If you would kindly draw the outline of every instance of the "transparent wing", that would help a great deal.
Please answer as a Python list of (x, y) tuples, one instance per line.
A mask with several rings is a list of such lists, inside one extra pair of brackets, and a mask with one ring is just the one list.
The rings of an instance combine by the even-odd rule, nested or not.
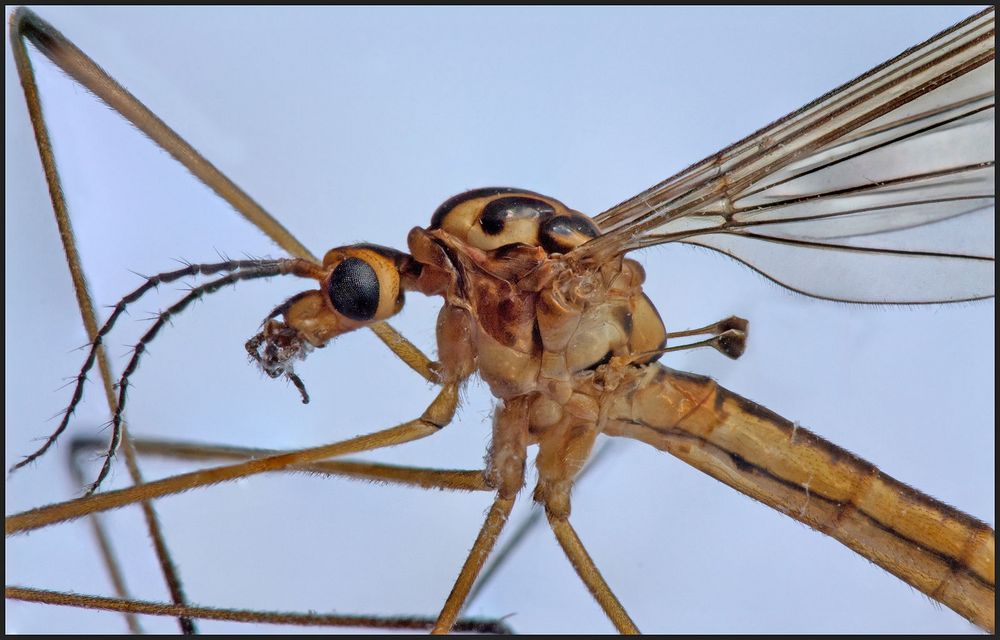
[(595, 217), (604, 234), (573, 251), (574, 258), (593, 259), (672, 241), (696, 244), (730, 255), (784, 286), (808, 295), (840, 301), (883, 303), (928, 303), (977, 299), (994, 296), (994, 125), (995, 87), (994, 12), (991, 8), (941, 33), (737, 143)]

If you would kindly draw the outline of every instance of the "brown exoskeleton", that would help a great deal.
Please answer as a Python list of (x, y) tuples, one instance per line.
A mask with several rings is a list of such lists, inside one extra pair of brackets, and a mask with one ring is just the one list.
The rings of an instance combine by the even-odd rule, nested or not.
[[(433, 429), (443, 428), (455, 412), (454, 389), (477, 371), (499, 400), (485, 475), (486, 486), (496, 491), (495, 503), (434, 629), (450, 630), (523, 485), (528, 445), (538, 445), (535, 496), (571, 563), (621, 633), (638, 631), (592, 562), (569, 523), (571, 487), (601, 433), (634, 438), (674, 454), (715, 477), (844, 542), (878, 564), (971, 618), (992, 622), (992, 589), (982, 580), (992, 567), (993, 529), (878, 472), (872, 465), (757, 405), (719, 387), (711, 379), (670, 370), (657, 363), (669, 336), (659, 315), (642, 290), (644, 274), (640, 264), (616, 254), (573, 260), (572, 250), (601, 235), (593, 220), (544, 195), (511, 188), (484, 188), (457, 195), (439, 207), (428, 229), (414, 228), (408, 236), (410, 255), (371, 245), (357, 245), (328, 251), (321, 266), (302, 266), (296, 273), (318, 279), (321, 288), (296, 295), (273, 312), (248, 347), (267, 374), (290, 374), (290, 362), (342, 333), (388, 318), (401, 309), (405, 290), (444, 297), (437, 327), (439, 362), (435, 372), (451, 399), (421, 419)], [(732, 317), (704, 329), (676, 334), (713, 333), (708, 343), (733, 358), (742, 353), (748, 324)], [(936, 522), (953, 522), (955, 533), (921, 531), (925, 524), (872, 527), (870, 522), (901, 508), (920, 510)], [(926, 549), (938, 535), (957, 535), (962, 551), (927, 564)], [(880, 503), (868, 503), (870, 494), (880, 494)]]
[[(881, 87), (870, 88), (880, 74), (866, 75), (849, 86), (825, 96), (818, 109), (814, 104), (774, 124), (764, 132), (730, 147), (595, 219), (603, 234), (591, 240), (592, 225), (580, 223), (566, 235), (589, 240), (580, 244), (570, 240), (554, 248), (540, 243), (551, 234), (538, 235), (545, 221), (540, 209), (525, 215), (523, 228), (497, 240), (515, 245), (506, 251), (466, 234), (475, 228), (459, 226), (452, 235), (433, 238), (424, 263), (417, 259), (421, 251), (411, 246), (410, 262), (390, 265), (385, 269), (368, 266), (376, 275), (380, 296), (372, 297), (370, 288), (354, 288), (365, 269), (352, 260), (336, 280), (349, 283), (347, 298), (336, 301), (328, 294), (336, 270), (350, 258), (366, 263), (365, 256), (351, 253), (361, 247), (349, 247), (322, 266), (316, 261), (272, 261), (271, 265), (226, 263), (218, 268), (226, 272), (247, 269), (247, 278), (292, 272), (324, 282), (320, 290), (294, 298), (269, 318), (263, 333), (249, 346), (271, 375), (294, 374), (289, 366), (312, 345), (308, 337), (320, 343), (334, 333), (367, 324), (377, 329), (382, 311), (382, 276), (397, 272), (402, 283), (397, 288), (404, 291), (407, 276), (417, 284), (427, 271), (425, 283), (411, 288), (447, 294), (451, 275), (484, 272), (478, 283), (482, 298), (454, 304), (446, 299), (446, 306), (469, 317), (450, 321), (452, 326), (462, 329), (444, 337), (441, 351), (466, 349), (486, 378), (501, 385), (498, 395), (505, 399), (500, 418), (516, 425), (525, 422), (541, 426), (530, 436), (553, 444), (547, 449), (557, 451), (556, 460), (539, 459), (539, 466), (550, 469), (544, 475), (549, 481), (538, 497), (547, 507), (555, 530), (571, 558), (621, 630), (629, 628), (626, 617), (600, 579), (565, 519), (568, 505), (559, 505), (559, 496), (569, 491), (558, 483), (572, 477), (573, 458), (587, 447), (587, 434), (559, 430), (566, 420), (592, 421), (594, 404), (599, 408), (596, 424), (607, 434), (632, 437), (669, 451), (725, 482), (833, 536), (916, 584), (919, 588), (987, 626), (992, 624), (992, 606), (987, 613), (975, 603), (985, 600), (977, 589), (988, 591), (992, 588), (992, 530), (884, 477), (868, 465), (763, 410), (719, 389), (708, 379), (679, 374), (645, 362), (653, 360), (662, 344), (640, 345), (643, 336), (635, 333), (634, 313), (632, 334), (624, 330), (625, 321), (621, 311), (635, 301), (642, 307), (638, 297), (625, 291), (639, 279), (632, 263), (621, 256), (627, 251), (671, 240), (709, 240), (712, 230), (725, 232), (748, 231), (747, 236), (769, 230), (762, 222), (789, 221), (781, 205), (792, 204), (787, 211), (802, 214), (787, 225), (773, 225), (785, 233), (777, 237), (787, 245), (815, 248), (817, 244), (836, 255), (838, 247), (828, 247), (830, 239), (867, 234), (853, 222), (885, 222), (884, 212), (915, 202), (955, 202), (984, 197), (984, 192), (975, 190), (977, 171), (993, 166), (982, 158), (959, 158), (970, 162), (953, 167), (936, 154), (917, 166), (902, 165), (917, 197), (892, 200), (891, 193), (909, 195), (906, 185), (890, 181), (899, 175), (873, 174), (872, 170), (896, 164), (880, 162), (865, 166), (858, 184), (837, 182), (829, 192), (816, 193), (811, 178), (832, 173), (839, 179), (838, 170), (854, 158), (865, 160), (898, 142), (906, 151), (905, 141), (936, 130), (947, 132), (948, 147), (962, 148), (960, 133), (965, 130), (976, 132), (976, 114), (984, 115), (983, 96), (946, 94), (945, 109), (905, 112), (906, 101), (894, 100), (901, 85), (919, 84), (903, 97), (910, 99), (946, 86), (945, 82), (985, 63), (992, 53), (974, 52), (951, 65), (946, 62), (956, 51), (946, 51), (958, 38), (949, 38), (924, 52), (931, 61), (945, 61), (943, 76), (926, 78), (910, 72), (908, 59), (895, 60), (888, 69), (905, 75), (902, 80), (887, 83), (892, 92), (885, 96)], [(452, 417), (456, 399), (456, 382), (443, 377), (441, 367), (412, 357), (408, 360), (429, 379), (445, 383), (437, 401), (419, 419), (383, 432), (333, 445), (255, 460), (245, 464), (186, 475), (143, 485), (130, 499), (155, 496), (241, 475), (283, 468), (359, 450), (406, 441), (434, 433)], [(504, 496), (512, 491), (503, 481), (518, 478), (519, 458), (500, 455), (524, 448), (519, 442), (503, 442), (506, 433), (518, 434), (518, 428), (510, 428), (495, 438), (488, 477), (471, 480), (479, 488), (500, 489), (500, 495), (439, 624), (447, 626), (499, 529), (509, 507)], [(491, 343), (492, 334), (474, 323), (493, 323), (493, 315), (483, 311), (491, 306), (515, 321), (539, 331), (530, 337), (531, 345), (542, 344), (537, 363), (522, 350)], [(954, 300), (988, 296), (979, 286), (970, 291), (961, 287), (970, 282), (982, 284), (975, 276), (970, 279), (946, 278), (948, 291), (933, 291), (918, 300), (910, 296), (926, 293), (903, 286), (921, 279), (897, 280), (892, 284), (900, 291), (890, 302)], [(293, 255), (309, 255), (282, 229), (265, 223), (270, 219), (237, 197), (234, 206), (256, 222)], [(839, 199), (848, 187), (859, 190), (885, 187), (890, 203), (877, 199), (874, 204), (860, 210), (863, 215), (849, 207), (855, 202), (850, 197)], [(460, 269), (461, 257), (445, 254), (449, 268), (432, 274), (431, 266), (440, 264), (434, 253), (449, 246), (451, 236), (462, 239), (457, 254), (468, 254), (470, 263)], [(234, 193), (225, 179), (189, 165), (193, 172), (225, 196)], [(924, 164), (942, 175), (959, 173), (963, 179), (931, 184), (927, 192), (920, 190), (920, 180), (932, 175)], [(526, 418), (515, 413), (505, 418), (508, 406), (537, 386), (535, 403), (511, 409), (528, 412)], [(839, 287), (832, 286), (833, 292), (797, 285), (792, 278), (782, 282), (823, 298), (841, 295)], [(482, 220), (490, 200), (470, 204), (467, 213), (472, 221)], [(150, 137), (174, 151), (181, 145), (153, 126)], [(788, 263), (779, 260), (780, 269), (770, 270), (770, 264), (760, 265), (761, 270), (789, 279)], [(700, 223), (670, 234), (664, 221), (679, 218), (681, 223)], [(21, 530), (25, 514), (16, 514), (8, 519), (8, 532)], [(523, 192), (505, 194), (514, 197), (520, 195), (545, 203), (548, 209), (556, 210), (553, 201)], [(86, 498), (73, 505), (91, 511), (105, 508)], [(982, 30), (966, 29), (964, 36), (983, 44)], [(965, 192), (940, 194), (935, 189), (965, 185)], [(119, 499), (123, 494), (112, 492), (96, 497), (106, 502)], [(962, 255), (960, 262), (984, 262), (981, 256)], [(438, 477), (438, 484), (424, 485), (454, 488), (458, 485)], [(737, 256), (747, 256), (724, 245), (709, 245)], [(375, 249), (372, 253), (394, 262), (393, 253)], [(548, 315), (540, 309), (546, 298), (556, 310)], [(949, 523), (942, 529), (928, 528), (926, 520)], [(541, 326), (549, 328), (553, 343), (546, 346)], [(804, 223), (810, 233), (795, 234), (795, 223)], [(483, 330), (481, 344), (473, 342), (472, 330)], [(737, 330), (719, 345), (739, 342)], [(41, 48), (61, 50), (43, 36)], [(643, 325), (662, 333), (658, 320)], [(839, 278), (825, 278), (823, 285), (839, 285)], [(580, 325), (589, 323), (588, 332), (573, 326), (577, 315)], [(797, 209), (793, 196), (807, 193), (798, 204), (806, 205)], [(493, 298), (510, 292), (513, 302)], [(560, 442), (570, 448), (558, 459)], [(159, 327), (169, 318), (169, 311), (156, 322)], [(547, 347), (560, 344), (566, 339), (562, 352)], [(862, 267), (862, 274), (879, 273), (869, 267)], [(810, 225), (809, 215), (815, 215), (820, 225)], [(888, 113), (891, 127), (878, 118)], [(852, 247), (860, 263), (865, 254)], [(358, 467), (340, 466), (341, 473), (350, 468), (358, 474)], [(704, 236), (698, 238), (691, 228), (703, 230)], [(921, 58), (918, 67), (926, 72), (927, 66)], [(561, 253), (563, 265), (558, 266), (555, 256)], [(551, 266), (531, 265), (542, 259)], [(215, 289), (199, 287), (198, 295)], [(464, 307), (473, 306), (481, 310), (476, 314)], [(122, 405), (126, 384), (120, 386)], [(905, 207), (898, 220), (907, 220)], [(496, 220), (489, 218), (488, 227), (494, 228)], [(907, 157), (923, 157), (912, 153), (901, 153)], [(409, 469), (410, 478), (416, 477), (416, 470)], [(847, 211), (837, 206), (847, 201)], [(956, 122), (974, 126), (951, 126)], [(949, 210), (957, 216), (965, 211)], [(277, 318), (286, 314), (285, 324)], [(400, 301), (387, 294), (386, 300)], [(822, 205), (809, 210), (809, 204)], [(897, 521), (899, 513), (908, 516)], [(807, 278), (807, 285), (818, 284)], [(516, 345), (519, 334), (512, 338)]]
[(265, 321), (263, 331), (248, 342), (248, 348), (266, 373), (291, 375), (291, 362), (345, 332), (390, 317), (402, 308), (404, 290), (442, 296), (445, 302), (438, 319), (439, 377), (446, 384), (460, 384), (477, 371), (502, 403), (496, 417), (488, 477), (503, 498), (512, 500), (524, 482), (525, 446), (538, 443), (540, 479), (535, 498), (562, 519), (569, 515), (569, 489), (608, 418), (600, 418), (602, 400), (624, 379), (659, 357), (666, 343), (666, 331), (657, 311), (640, 289), (645, 275), (638, 262), (620, 257), (595, 267), (565, 263), (562, 255), (601, 233), (591, 219), (556, 200), (533, 192), (509, 188), (485, 188), (456, 195), (438, 208), (428, 229), (415, 228), (409, 233), (410, 256), (381, 246), (359, 245), (329, 251), (315, 274), (321, 288), (296, 295), (282, 305)]

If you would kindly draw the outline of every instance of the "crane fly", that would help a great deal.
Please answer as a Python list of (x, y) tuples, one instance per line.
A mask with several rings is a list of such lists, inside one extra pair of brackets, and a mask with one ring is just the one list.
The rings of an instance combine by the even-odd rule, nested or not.
[[(992, 336), (981, 332), (992, 317), (992, 306), (979, 304), (895, 311), (799, 300), (726, 261), (693, 251), (673, 250), (683, 256), (684, 279), (669, 260), (673, 257), (655, 248), (647, 258), (647, 291), (672, 329), (707, 322), (733, 312), (749, 317), (755, 325), (750, 350), (738, 364), (700, 353), (667, 357), (670, 367), (712, 375), (724, 385), (785, 415), (800, 418), (807, 427), (880, 465), (884, 471), (992, 522), (992, 430), (982, 428), (992, 417)], [(574, 521), (593, 556), (625, 605), (645, 629), (930, 629), (935, 619), (967, 630), (967, 625), (948, 611), (938, 611), (921, 596), (839, 546), (637, 445), (575, 495)], [(274, 479), (251, 479), (244, 486), (219, 487), (159, 502), (169, 538), (178, 538), (182, 573), (192, 601), (263, 609), (437, 611), (480, 524), (479, 515), (488, 504), (481, 497), (434, 493), (416, 496), (414, 492), (340, 483), (318, 497), (309, 479), (292, 478), (280, 486)], [(241, 184), (273, 183), (259, 198), (273, 210), (306, 216), (287, 223), (300, 237), (332, 238), (331, 246), (358, 238), (403, 248), (403, 233), (414, 224), (423, 224), (449, 190), (429, 189), (427, 175), (440, 175), (412, 158), (427, 162), (470, 165), (468, 157), (484, 157), (483, 148), (505, 157), (529, 140), (462, 137), (472, 125), (504, 129), (506, 110), (459, 109), (444, 99), (453, 84), (419, 87), (413, 77), (396, 68), (406, 56), (386, 62), (384, 50), (331, 66), (332, 84), (346, 104), (350, 124), (335, 130), (327, 141), (277, 134), (271, 141), (280, 145), (268, 151), (250, 148), (219, 161)], [(277, 280), (258, 295), (254, 286), (227, 295), (225, 313), (216, 317), (216, 331), (207, 331), (216, 301), (192, 312), (199, 327), (183, 317), (151, 347), (150, 361), (139, 372), (129, 423), (144, 434), (164, 434), (176, 440), (227, 441), (288, 450), (366, 432), (410, 417), (428, 403), (427, 389), (363, 333), (349, 335), (302, 367), (308, 382), (312, 380), (315, 402), (306, 412), (297, 403), (293, 390), (262, 381), (239, 357), (242, 340), (290, 285)], [(675, 137), (685, 135), (663, 124), (663, 109), (685, 109), (677, 92), (667, 98), (648, 95), (656, 82), (622, 84), (631, 92), (609, 101), (607, 89), (589, 94), (569, 81), (557, 100), (539, 102), (545, 91), (530, 92), (531, 116), (557, 128), (533, 140), (536, 147), (561, 151), (506, 163), (487, 153), (486, 168), (462, 167), (467, 173), (452, 179), (461, 188), (497, 183), (524, 185), (560, 196), (576, 209), (596, 212), (672, 172), (662, 164), (681, 169), (683, 161), (706, 154), (941, 29), (951, 17), (885, 50), (853, 69), (775, 107), (772, 111), (720, 133), (717, 120), (706, 127), (722, 138), (674, 159)], [(159, 198), (148, 194), (127, 206), (131, 213), (91, 234), (93, 242), (108, 241), (88, 252), (86, 231), (78, 227), (86, 261), (106, 257), (113, 264), (101, 267), (102, 274), (124, 265), (142, 271), (162, 271), (162, 263), (129, 257), (129, 253), (186, 258), (213, 252), (263, 254), (275, 250), (236, 226), (190, 250), (175, 237), (167, 236), (168, 247), (154, 251), (148, 249), (148, 236), (174, 234), (190, 242), (213, 200), (205, 192), (193, 207), (199, 214), (181, 223), (176, 216), (190, 208), (174, 200), (173, 190)], [(520, 560), (517, 556), (500, 574), (521, 593), (485, 593), (475, 612), (517, 612), (515, 628), (571, 630), (574, 623), (590, 629), (607, 624), (550, 539), (537, 534), (540, 555)], [(8, 349), (31, 345), (23, 357), (8, 355), (8, 374), (16, 361), (23, 383), (11, 382), (8, 375), (8, 401), (43, 397), (46, 408), (16, 421), (32, 424), (39, 416), (53, 413), (51, 394), (43, 381), (52, 371), (74, 372), (79, 353), (64, 353), (87, 339), (79, 332), (64, 276), (24, 275), (42, 280), (33, 287), (35, 300), (8, 298), (8, 324), (31, 325), (53, 316), (65, 325), (47, 330), (37, 340), (13, 340), (8, 328)], [(99, 592), (100, 586), (86, 588), (68, 567), (99, 574), (97, 563), (82, 550), (82, 530), (63, 525), (11, 543), (8, 557), (8, 583), (42, 584), (44, 564), (58, 568), (44, 585), (49, 588)], [(431, 441), (379, 452), (377, 459), (443, 467), (477, 468), (485, 434), (479, 425), (488, 409), (465, 405), (465, 425), (454, 424)], [(644, 140), (655, 161), (644, 155), (635, 138), (619, 147), (607, 147), (609, 140), (629, 135), (616, 129), (612, 133), (587, 131), (596, 141), (580, 141), (579, 124), (566, 116), (572, 109), (617, 109), (634, 119), (637, 113), (654, 119), (643, 122), (643, 136), (664, 135), (663, 141)], [(338, 518), (321, 522), (310, 533), (282, 531), (280, 549), (274, 549), (274, 532), (262, 534), (273, 547), (261, 551), (243, 543), (249, 529), (260, 525), (241, 506), (245, 500), (261, 500), (258, 513), (269, 513), (268, 519), (319, 517), (317, 510), (334, 510)], [(235, 120), (246, 108), (246, 94), (237, 105), (220, 109), (222, 115), (207, 115), (182, 102), (181, 113), (196, 123), (222, 118), (226, 125), (214, 139), (211, 133), (190, 136), (193, 143), (212, 159), (226, 154), (214, 150), (244, 139), (239, 127), (259, 127), (260, 119)], [(67, 482), (56, 470), (61, 460), (41, 463), (48, 466), (8, 485), (8, 504), (33, 499), (24, 508), (67, 498)], [(269, 171), (278, 171), (269, 161), (289, 155), (293, 166), (323, 165), (300, 158), (315, 145), (325, 158), (321, 178), (293, 174), (256, 176), (248, 159), (268, 158)], [(235, 48), (236, 61), (222, 64), (199, 91), (216, 97), (219, 84), (229, 79), (239, 83), (237, 69), (257, 70), (252, 43), (260, 38), (247, 37)], [(148, 77), (123, 77), (113, 63), (115, 52), (102, 56), (91, 41), (80, 41), (80, 46), (159, 112), (162, 107), (140, 86), (151, 82)], [(431, 350), (433, 337), (425, 314), (422, 326), (408, 316), (431, 308), (412, 295), (400, 320), (402, 329)], [(68, 616), (65, 629), (81, 629), (77, 616), (109, 625), (110, 615), (36, 607), (38, 624), (57, 626), (61, 616)], [(143, 221), (142, 240), (103, 240), (95, 237), (127, 231), (125, 220), (141, 218), (164, 221), (154, 232)], [(285, 112), (298, 102), (278, 89), (255, 88), (263, 106)], [(650, 52), (606, 52), (619, 70), (632, 64), (628, 55), (637, 55), (645, 64), (663, 59), (662, 42)], [(97, 281), (95, 287), (99, 300), (112, 304), (134, 281)], [(132, 31), (138, 52), (154, 46), (170, 16), (159, 16), (152, 32)], [(516, 78), (526, 82), (536, 74), (551, 81), (553, 68), (513, 65), (511, 78), (499, 72), (492, 80)], [(129, 568), (140, 577), (136, 597), (163, 599), (147, 567)], [(606, 171), (609, 183), (598, 193), (584, 187), (579, 199), (566, 195), (601, 165), (602, 182)], [(587, 43), (613, 41), (605, 30), (621, 26), (596, 19), (600, 26), (590, 25)], [(372, 521), (373, 502), (386, 494), (392, 516), (388, 520)], [(434, 147), (422, 137), (447, 124), (456, 128)], [(414, 149), (405, 170), (390, 142)], [(354, 211), (387, 213), (393, 224), (380, 225)], [(111, 40), (111, 49), (129, 46), (104, 31), (81, 37)], [(366, 94), (365, 88), (382, 81), (389, 86), (388, 97)], [(427, 124), (418, 117), (422, 106), (435, 106), (441, 112)], [(341, 14), (344, 32), (364, 33), (352, 20), (364, 19)], [(471, 81), (465, 99), (492, 103)], [(187, 27), (211, 31), (213, 20), (181, 20)], [(689, 113), (700, 118), (711, 98), (689, 103)], [(227, 337), (236, 318), (247, 318), (249, 330)], [(324, 380), (338, 380), (328, 397), (314, 394)], [(8, 444), (8, 457), (26, 453), (18, 424), (18, 446)], [(117, 529), (136, 524), (125, 512), (113, 516)], [(751, 523), (759, 516), (781, 522), (755, 531)], [(289, 547), (311, 547), (315, 552), (293, 560)], [(882, 364), (872, 353), (899, 359), (910, 366)], [(473, 122), (448, 122), (459, 111), (475, 114)], [(196, 35), (183, 55), (196, 55), (203, 43)], [(48, 494), (27, 494), (44, 489), (50, 475), (59, 487)], [(915, 418), (899, 417), (907, 404), (919, 404)], [(759, 96), (749, 91), (738, 107), (754, 109), (754, 99)], [(13, 216), (44, 211), (41, 206), (12, 213), (8, 203), (8, 226)], [(264, 580), (246, 566), (268, 562)], [(240, 430), (238, 435), (217, 435), (216, 427), (228, 425)], [(65, 22), (53, 17), (56, 26), (79, 41), (79, 37)], [(537, 28), (548, 35), (557, 32), (539, 15)], [(912, 434), (915, 427), (932, 422), (933, 434)], [(32, 607), (7, 604), (30, 621)], [(283, 67), (294, 81), (302, 61)], [(196, 65), (186, 65), (184, 76), (197, 82)], [(747, 601), (753, 617), (740, 617), (739, 604)], [(417, 173), (419, 182), (405, 188), (401, 179)], [(855, 405), (859, 398), (878, 396), (875, 405)], [(421, 31), (435, 46), (448, 41), (444, 34), (436, 41), (428, 31)], [(357, 575), (374, 575), (371, 586), (357, 583)], [(161, 216), (149, 210), (163, 201), (169, 204)], [(234, 594), (233, 584), (252, 584), (254, 588)], [(776, 100), (774, 90), (760, 91), (763, 101)], [(398, 543), (401, 523), (407, 523), (405, 544)], [(310, 203), (284, 202), (283, 197), (306, 197)], [(29, 156), (22, 164), (34, 172), (38, 162)], [(949, 364), (933, 367), (935, 350)], [(379, 398), (387, 393), (399, 401), (399, 408)], [(162, 399), (142, 409), (142, 396)], [(855, 33), (857, 20), (851, 20), (852, 41), (866, 39)], [(91, 427), (106, 421), (96, 408)], [(224, 355), (221, 334), (235, 349)], [(378, 550), (362, 554), (360, 539)], [(154, 363), (165, 359), (167, 372), (157, 372)], [(361, 178), (378, 178), (368, 191)], [(348, 350), (356, 346), (367, 355), (354, 357)], [(22, 559), (33, 559), (31, 568), (19, 569)], [(985, 376), (969, 363), (984, 362)], [(306, 48), (305, 60), (316, 60), (314, 50)], [(365, 75), (355, 69), (360, 63), (370, 64)], [(762, 587), (762, 580), (774, 578), (778, 585)], [(835, 580), (835, 587), (806, 587)], [(555, 144), (577, 144), (572, 153)], [(32, 266), (46, 253), (33, 251)], [(49, 292), (58, 280), (63, 295)], [(227, 554), (230, 562), (222, 573), (218, 569)], [(67, 538), (56, 538), (59, 529), (71, 531)], [(304, 586), (301, 581), (317, 580), (322, 586)], [(182, 397), (184, 402), (162, 402), (163, 398)], [(819, 20), (824, 31), (832, 29), (827, 19)], [(329, 124), (307, 128), (314, 135)], [(226, 389), (221, 381), (231, 382), (239, 392)], [(405, 95), (406, 110), (394, 110)], [(699, 588), (696, 576), (710, 574)], [(794, 616), (806, 610), (809, 623)], [(805, 84), (802, 73), (788, 75)], [(89, 191), (80, 195), (81, 202), (93, 197)], [(870, 39), (883, 41), (877, 28)], [(452, 36), (466, 32), (441, 28)], [(47, 260), (53, 268), (62, 269), (57, 260)], [(760, 35), (762, 27), (742, 30)], [(894, 435), (890, 430), (897, 424), (904, 429)], [(461, 524), (455, 514), (470, 514)], [(143, 547), (141, 534), (131, 544)], [(872, 614), (855, 613), (869, 605)], [(8, 433), (15, 421), (8, 412)], [(164, 113), (167, 123), (180, 119)], [(707, 491), (707, 498), (687, 489)], [(15, 319), (9, 309), (23, 310)], [(350, 153), (352, 142), (362, 149)], [(317, 538), (291, 539), (298, 534)], [(164, 472), (176, 472), (176, 467), (165, 467)]]

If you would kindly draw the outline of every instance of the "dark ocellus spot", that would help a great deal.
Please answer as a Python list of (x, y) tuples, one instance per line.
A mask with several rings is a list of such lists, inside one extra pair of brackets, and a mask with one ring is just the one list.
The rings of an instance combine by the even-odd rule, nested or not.
[(554, 210), (552, 206), (541, 200), (523, 196), (513, 196), (495, 199), (485, 206), (479, 220), (481, 228), (489, 235), (497, 235), (503, 231), (508, 220), (519, 219), (545, 218), (554, 215)]
[(359, 321), (369, 320), (374, 317), (379, 305), (380, 285), (374, 269), (364, 260), (354, 257), (349, 257), (342, 261), (333, 271), (328, 287), (328, 294), (336, 310), (348, 318)]
[(540, 245), (549, 253), (566, 253), (590, 239), (600, 236), (600, 231), (596, 224), (589, 218), (580, 214), (573, 214), (554, 217), (543, 223), (540, 230)]

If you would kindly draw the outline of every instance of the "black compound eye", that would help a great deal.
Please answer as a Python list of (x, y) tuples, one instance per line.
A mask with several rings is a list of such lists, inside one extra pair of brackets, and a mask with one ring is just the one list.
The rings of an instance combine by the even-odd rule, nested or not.
[(549, 216), (554, 213), (553, 207), (542, 200), (521, 196), (497, 198), (485, 205), (479, 220), (480, 227), (488, 235), (493, 236), (499, 234), (506, 228), (508, 221), (518, 219), (536, 219)]
[(365, 261), (355, 257), (347, 257), (333, 271), (328, 286), (328, 294), (336, 310), (348, 318), (358, 321), (372, 320), (379, 306), (380, 286), (375, 270)]

